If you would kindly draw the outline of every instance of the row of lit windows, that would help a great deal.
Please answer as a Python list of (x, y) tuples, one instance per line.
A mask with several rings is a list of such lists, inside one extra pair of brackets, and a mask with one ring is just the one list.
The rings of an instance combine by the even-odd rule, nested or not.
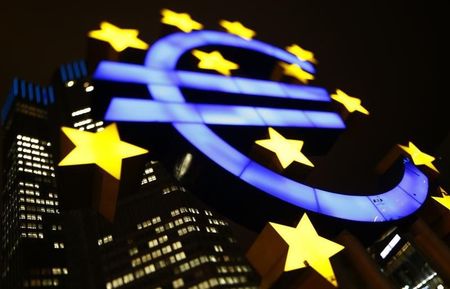
[(113, 241), (113, 239), (112, 235), (107, 235), (109, 236), (106, 236), (102, 238), (98, 239), (98, 245), (101, 246), (101, 245), (109, 243)]
[[(217, 257), (213, 255), (208, 255), (210, 256), (201, 256), (191, 260), (183, 263), (178, 266), (179, 273), (180, 272), (185, 272), (196, 267), (206, 263), (214, 263), (218, 262), (218, 261)], [(229, 260), (229, 258), (226, 259)]]
[(55, 250), (56, 249), (64, 249), (64, 243), (60, 242), (54, 242), (53, 246)]
[[(19, 153), (17, 156), (19, 158), (23, 158), (23, 159), (35, 161), (44, 163), (48, 163), (49, 161), (48, 157), (39, 157), (26, 154)], [(19, 163), (20, 165), (20, 160)], [(40, 156), (40, 153), (39, 154)]]
[(42, 224), (30, 223), (21, 223), (20, 228), (24, 229), (28, 229), (37, 230), (43, 229), (43, 225)]
[[(25, 161), (25, 165), (31, 167), (44, 169), (53, 171), (54, 170), (54, 166), (42, 165), (38, 163)], [(18, 163), (19, 165), (23, 165), (24, 163), (23, 161), (19, 160)]]
[(174, 217), (180, 214), (189, 212), (195, 214), (199, 214), (199, 210), (194, 208), (190, 208), (182, 207), (183, 208), (176, 209), (171, 211), (170, 213), (172, 217)]
[(238, 266), (221, 266), (217, 267), (218, 274), (219, 273), (235, 273), (250, 272), (250, 267), (242, 265)]
[(19, 147), (18, 146), (17, 151), (22, 152), (26, 154), (30, 154), (38, 156), (47, 157), (49, 157), (49, 155), (48, 153), (35, 150)]
[(49, 175), (52, 177), (55, 177), (55, 174), (54, 173), (48, 174), (46, 171), (36, 170), (29, 169), (27, 168), (19, 167), (18, 170), (21, 171), (22, 171), (35, 174), (38, 175), (48, 176)]
[(21, 135), (17, 135), (16, 138), (19, 140), (21, 140), (25, 142), (30, 142), (34, 144), (36, 144), (40, 142), (44, 144), (48, 144), (46, 145), (49, 146), (52, 144), (50, 142), (42, 141), (41, 139), (41, 141), (35, 138)]
[(168, 236), (166, 235), (164, 235), (160, 237), (152, 240), (148, 241), (148, 244), (149, 248), (152, 248), (158, 245), (158, 244), (162, 244), (168, 241)]
[(62, 230), (62, 226), (60, 225), (52, 225), (52, 226), (51, 230), (54, 231), (61, 231)]
[(85, 108), (72, 112), (71, 115), (73, 117), (87, 113), (91, 111), (91, 109), (92, 108), (88, 107), (86, 108)]
[(139, 224), (137, 224), (137, 229), (140, 230), (144, 228), (148, 227), (153, 224), (157, 224), (157, 223), (161, 222), (161, 218), (158, 216), (151, 219), (152, 220), (147, 220)]
[(67, 275), (68, 273), (68, 269), (64, 267), (55, 267), (51, 268), (34, 268), (30, 270), (31, 275)]
[(32, 279), (28, 281), (24, 281), (24, 287), (43, 287), (54, 286), (58, 286), (59, 284), (59, 280), (57, 279)]
[(39, 198), (27, 197), (26, 198), (20, 197), (20, 202), (33, 203), (52, 206), (58, 206), (59, 202), (58, 201), (43, 199)]
[(42, 215), (28, 214), (20, 214), (19, 217), (19, 219), (24, 220), (37, 220), (42, 221)]
[(147, 177), (144, 177), (141, 182), (141, 186), (142, 185), (152, 182), (156, 180), (156, 176), (155, 175), (151, 175)]
[(19, 185), (22, 186), (34, 188), (39, 188), (39, 184), (32, 183), (26, 182), (19, 182)]
[(92, 122), (94, 120), (92, 119), (88, 118), (90, 119), (86, 119), (81, 121), (75, 122), (73, 126), (76, 128), (77, 128), (86, 124), (88, 124)]
[(214, 219), (208, 218), (208, 222), (211, 224), (217, 225), (221, 225), (225, 226), (228, 225), (225, 221), (221, 220)]
[(174, 191), (179, 190), (183, 192), (187, 191), (186, 190), (184, 187), (180, 186), (178, 186), (172, 185), (172, 186), (164, 188), (163, 191), (163, 195), (170, 193)]
[(24, 211), (36, 212), (40, 212), (52, 214), (59, 214), (59, 210), (58, 209), (42, 207), (40, 206), (27, 206), (21, 205), (19, 208), (19, 210)]
[[(171, 252), (172, 250), (170, 246), (167, 246), (162, 249), (158, 249), (149, 253), (143, 255), (132, 260), (131, 264), (133, 268), (142, 264), (144, 264), (152, 260), (160, 257)], [(180, 261), (186, 258), (186, 256), (184, 252), (179, 252), (171, 256), (169, 256), (168, 261), (170, 263), (174, 263), (178, 261)], [(163, 260), (162, 261), (164, 262), (159, 261), (160, 267), (164, 267), (167, 262)]]
[(40, 192), (36, 190), (32, 190), (26, 189), (27, 190), (20, 189), (19, 192), (19, 194), (23, 194), (35, 196), (40, 196)]
[(154, 264), (149, 264), (142, 268), (137, 270), (133, 273), (127, 273), (111, 281), (106, 283), (106, 288), (108, 289), (117, 288), (134, 281), (136, 279), (138, 279), (145, 275), (151, 274), (151, 273), (156, 271), (159, 268), (163, 268), (173, 263), (177, 262), (186, 258), (185, 252), (180, 252), (172, 256), (166, 260), (161, 260)]
[(172, 222), (168, 222), (168, 223), (155, 228), (155, 232), (158, 233), (165, 232), (163, 231), (168, 230), (181, 225), (185, 223), (191, 222), (195, 222), (196, 221), (195, 217), (187, 216), (182, 217), (184, 218), (179, 218), (176, 220)]
[(179, 236), (182, 236), (191, 232), (200, 231), (200, 228), (197, 226), (189, 225), (189, 226), (179, 229), (177, 232)]
[[(33, 148), (31, 149), (41, 150), (41, 151), (45, 149), (44, 146), (36, 144), (28, 143), (30, 142), (20, 141), (20, 140), (15, 143), (19, 146), (21, 146), (27, 148)], [(50, 146), (50, 143), (46, 144), (49, 146)]]
[[(247, 278), (244, 276), (231, 276), (227, 277), (211, 278), (209, 280), (201, 282), (196, 285), (189, 287), (189, 289), (206, 289), (222, 285), (229, 285), (243, 283), (247, 282)], [(256, 288), (254, 287), (247, 287), (250, 288)]]
[(43, 239), (44, 237), (43, 233), (31, 232), (22, 232), (21, 235), (21, 237), (25, 238), (29, 238), (33, 239), (36, 238)]

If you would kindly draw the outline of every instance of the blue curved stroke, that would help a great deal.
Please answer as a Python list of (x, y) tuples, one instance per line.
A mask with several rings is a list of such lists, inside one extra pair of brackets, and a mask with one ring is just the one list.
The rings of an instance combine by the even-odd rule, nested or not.
[(401, 219), (415, 212), (425, 201), (428, 191), (428, 178), (410, 162), (405, 160), (403, 178), (394, 188), (382, 194), (366, 196), (345, 195), (314, 188), (285, 177), (260, 165), (241, 153), (214, 133), (206, 124), (245, 125), (297, 126), (329, 128), (345, 128), (339, 117), (331, 117), (323, 112), (311, 112), (305, 117), (305, 111), (291, 110), (282, 113), (272, 108), (244, 108), (231, 111), (221, 106), (186, 103), (179, 86), (216, 91), (264, 96), (305, 99), (317, 101), (330, 101), (328, 95), (324, 96), (320, 88), (310, 88), (293, 85), (276, 84), (266, 81), (260, 81), (192, 72), (175, 71), (176, 65), (181, 56), (192, 49), (209, 45), (224, 45), (256, 51), (289, 63), (296, 63), (309, 72), (314, 73), (314, 67), (283, 50), (256, 40), (245, 40), (230, 34), (211, 31), (197, 31), (190, 33), (175, 33), (158, 40), (147, 53), (145, 67), (126, 64), (102, 63), (95, 74), (96, 78), (127, 82), (146, 83), (154, 100), (142, 100), (119, 98), (114, 98), (106, 113), (106, 120), (161, 122), (171, 122), (177, 131), (204, 154), (226, 170), (251, 185), (271, 195), (296, 206), (319, 213), (343, 219), (368, 222), (381, 222)]

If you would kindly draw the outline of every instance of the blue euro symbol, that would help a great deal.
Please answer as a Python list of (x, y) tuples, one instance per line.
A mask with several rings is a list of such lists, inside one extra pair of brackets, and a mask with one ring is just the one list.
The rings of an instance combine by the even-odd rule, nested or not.
[(296, 206), (318, 213), (343, 219), (367, 222), (382, 222), (396, 220), (406, 217), (419, 209), (426, 199), (428, 191), (428, 178), (410, 162), (405, 159), (403, 176), (398, 184), (389, 191), (375, 195), (351, 195), (335, 193), (306, 185), (281, 175), (257, 163), (234, 148), (213, 132), (207, 125), (268, 126), (345, 129), (345, 125), (340, 116), (333, 112), (314, 111), (261, 107), (210, 104), (188, 103), (183, 96), (180, 87), (237, 94), (264, 97), (288, 98), (321, 102), (330, 102), (330, 96), (323, 88), (236, 77), (227, 77), (219, 75), (197, 72), (176, 70), (176, 65), (181, 56), (195, 48), (209, 45), (234, 47), (255, 51), (288, 63), (296, 63), (309, 73), (314, 73), (314, 68), (310, 63), (302, 61), (286, 51), (263, 42), (255, 40), (245, 40), (227, 33), (212, 31), (198, 31), (189, 33), (175, 33), (164, 37), (154, 43), (147, 53), (144, 66), (139, 65), (104, 61), (100, 63), (94, 75), (96, 79), (133, 83), (146, 84), (153, 99), (138, 99), (113, 97), (106, 112), (105, 119), (111, 121), (146, 122), (170, 122), (179, 133), (204, 154), (227, 171), (249, 184), (271, 195)]

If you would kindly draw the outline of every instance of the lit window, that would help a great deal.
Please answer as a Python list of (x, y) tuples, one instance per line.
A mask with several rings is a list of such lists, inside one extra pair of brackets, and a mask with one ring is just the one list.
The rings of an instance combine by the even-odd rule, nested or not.
[(130, 257), (131, 256), (132, 256), (138, 253), (138, 248), (136, 247), (132, 248), (129, 250)]
[(180, 279), (177, 279), (172, 282), (173, 288), (178, 288), (183, 286), (184, 284), (184, 282), (182, 278), (178, 278)]

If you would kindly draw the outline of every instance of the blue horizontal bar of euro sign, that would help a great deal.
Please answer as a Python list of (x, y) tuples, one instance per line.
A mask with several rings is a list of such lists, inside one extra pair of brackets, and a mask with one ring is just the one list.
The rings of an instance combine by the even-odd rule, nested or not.
[(205, 125), (201, 124), (177, 123), (173, 123), (174, 127), (189, 141), (195, 143), (195, 147), (223, 168), (234, 175), (238, 176), (249, 163), (249, 159), (244, 155), (231, 146), (219, 137)]
[[(311, 112), (299, 110), (242, 106), (207, 104), (184, 103), (176, 102), (166, 102), (143, 99), (121, 98), (116, 97), (112, 99), (106, 112), (105, 119), (111, 121), (155, 122), (176, 122), (199, 123), (215, 125), (267, 126), (316, 127), (323, 124), (317, 124), (312, 121), (306, 116)], [(342, 119), (328, 116), (331, 112), (324, 112), (324, 117), (330, 117), (330, 119), (334, 119), (338, 122), (333, 124), (330, 120), (321, 128), (335, 128), (340, 126)]]
[(314, 189), (308, 186), (292, 180), (276, 173), (252, 161), (244, 170), (240, 176), (240, 178), (255, 187), (291, 204), (316, 212), (318, 212), (318, 208)]
[(106, 61), (102, 61), (98, 66), (94, 74), (95, 79), (123, 82), (153, 85), (168, 85), (187, 88), (228, 93), (266, 97), (289, 98), (301, 100), (330, 102), (331, 98), (325, 89), (318, 87), (288, 84), (270, 81), (253, 79), (238, 77), (228, 77), (224, 76), (198, 72), (165, 70), (154, 69), (134, 64), (121, 63)]
[(182, 103), (169, 103), (143, 99), (117, 98), (113, 98), (110, 103), (105, 115), (105, 120), (114, 121), (146, 122), (170, 122), (204, 123), (202, 119), (196, 110), (195, 105)]

